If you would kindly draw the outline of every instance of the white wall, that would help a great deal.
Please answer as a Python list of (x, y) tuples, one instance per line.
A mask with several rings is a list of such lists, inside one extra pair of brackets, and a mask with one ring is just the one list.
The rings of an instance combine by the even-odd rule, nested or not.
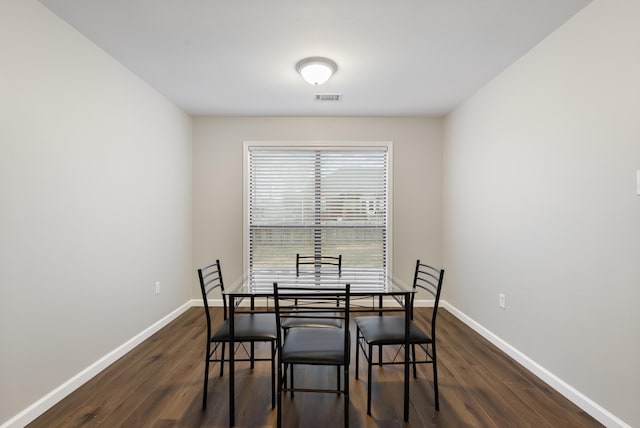
[[(0, 392), (0, 423), (7, 420), (191, 298), (191, 123), (190, 118), (34, 0), (3, 0), (0, 4)], [(154, 281), (161, 280), (161, 294), (154, 296)]]
[[(442, 184), (442, 119), (410, 118), (299, 117), (245, 118), (217, 118), (203, 117), (194, 119), (193, 168), (194, 216), (193, 220), (194, 240), (194, 270), (217, 258), (221, 259), (223, 272), (227, 282), (240, 276), (242, 271), (243, 195), (243, 142), (247, 140), (348, 141), (393, 141), (393, 146), (393, 261), (394, 271), (408, 281), (412, 279), (416, 257), (440, 265), (442, 257), (442, 214), (441, 206)], [(199, 297), (195, 276), (193, 295)]]
[[(636, 173), (640, 163), (640, 2), (625, 0), (596, 0), (452, 113), (446, 122), (444, 174), (445, 263), (448, 270), (446, 300), (629, 425), (640, 426), (640, 247), (640, 196), (636, 195)], [(507, 295), (507, 310), (498, 309), (499, 292)]]

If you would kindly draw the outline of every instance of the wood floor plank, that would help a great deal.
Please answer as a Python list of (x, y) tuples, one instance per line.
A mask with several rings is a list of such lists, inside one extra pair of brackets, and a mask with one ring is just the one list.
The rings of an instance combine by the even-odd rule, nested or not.
[[(432, 366), (419, 365), (418, 378), (411, 380), (410, 423), (403, 423), (403, 366), (374, 366), (372, 371), (373, 411), (371, 416), (366, 415), (366, 362), (361, 355), (359, 380), (354, 379), (353, 360), (350, 376), (350, 426), (359, 428), (430, 427), (458, 428), (463, 427), (597, 427), (601, 425), (501, 351), (442, 308), (438, 316), (438, 368), (441, 411), (435, 411)], [(203, 308), (197, 307), (189, 310), (32, 422), (28, 427), (144, 427), (163, 428), (228, 427), (228, 369), (221, 378), (217, 365), (211, 366), (207, 410), (202, 411), (202, 393), (206, 336)], [(262, 428), (276, 426), (276, 411), (271, 409), (270, 363), (257, 363), (252, 371), (247, 364), (236, 364), (236, 426)], [(335, 394), (297, 393), (293, 399), (287, 395), (283, 399), (283, 419), (285, 427), (328, 428), (342, 427), (344, 396)], [(336, 381), (335, 367), (297, 367), (295, 384), (334, 385)], [(431, 308), (416, 308), (416, 322), (427, 329), (431, 314)], [(211, 308), (214, 324), (222, 321), (222, 311), (218, 308)], [(268, 352), (268, 348), (258, 346), (258, 352)], [(385, 348), (385, 355), (392, 356), (394, 351)], [(355, 359), (355, 345), (351, 353)]]
[[(472, 330), (468, 330), (456, 320), (450, 327), (454, 327), (447, 332), (455, 349), (460, 350), (465, 345), (469, 345), (464, 352), (456, 352), (457, 356), (466, 360), (467, 364), (474, 365), (480, 364), (484, 369), (478, 371), (496, 388), (497, 395), (504, 397), (512, 396), (519, 398), (510, 402), (509, 406), (519, 406), (521, 412), (523, 403), (527, 407), (529, 406), (525, 403), (534, 402), (538, 403), (531, 411), (538, 414), (529, 416), (530, 420), (540, 419), (539, 426), (581, 427), (591, 422), (584, 419), (584, 413), (542, 381)], [(567, 412), (561, 410), (574, 407), (577, 411)], [(443, 318), (452, 317), (448, 312)], [(450, 330), (459, 330), (454, 332)]]

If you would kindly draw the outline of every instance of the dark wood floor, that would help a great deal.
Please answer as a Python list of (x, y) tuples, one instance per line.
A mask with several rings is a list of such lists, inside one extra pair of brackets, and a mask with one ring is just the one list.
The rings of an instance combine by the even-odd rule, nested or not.
[[(442, 308), (438, 316), (438, 358), (440, 397), (440, 412), (434, 410), (431, 365), (424, 365), (419, 369), (418, 378), (411, 381), (410, 423), (403, 423), (403, 366), (373, 367), (373, 415), (366, 416), (366, 364), (361, 360), (360, 380), (355, 380), (351, 369), (350, 421), (353, 427), (600, 427), (599, 423), (549, 387)], [(88, 426), (121, 427), (220, 427), (228, 426), (228, 376), (218, 377), (217, 365), (211, 374), (207, 411), (201, 409), (204, 362), (205, 326), (203, 308), (191, 308), (176, 320), (95, 377), (33, 422), (29, 427), (73, 427)], [(275, 412), (270, 405), (270, 365), (260, 362), (252, 372), (246, 365), (240, 365), (236, 372), (236, 427), (270, 427), (275, 425)], [(297, 393), (294, 399), (283, 398), (283, 414), (286, 427), (342, 427), (343, 397), (332, 394)], [(335, 368), (300, 367), (296, 373), (296, 384), (335, 381)], [(431, 308), (418, 308), (416, 316), (419, 324), (430, 318)], [(216, 308), (211, 310), (217, 320), (221, 319), (221, 310)]]

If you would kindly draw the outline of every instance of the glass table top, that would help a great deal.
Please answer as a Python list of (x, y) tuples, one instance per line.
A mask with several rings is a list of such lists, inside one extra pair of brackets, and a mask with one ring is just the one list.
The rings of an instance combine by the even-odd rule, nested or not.
[(320, 290), (324, 287), (335, 288), (350, 284), (350, 291), (352, 295), (397, 295), (415, 292), (412, 285), (382, 269), (344, 268), (339, 276), (335, 268), (324, 270), (302, 270), (297, 277), (295, 269), (277, 269), (261, 268), (252, 270), (243, 277), (225, 286), (224, 294), (242, 296), (268, 296), (273, 295), (273, 285), (277, 282), (279, 286), (307, 288)]

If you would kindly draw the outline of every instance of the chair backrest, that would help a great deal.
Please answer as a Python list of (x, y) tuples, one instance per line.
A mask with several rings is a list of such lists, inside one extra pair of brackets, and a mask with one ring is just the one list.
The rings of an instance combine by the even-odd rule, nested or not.
[[(434, 303), (431, 322), (432, 338), (435, 334), (435, 326), (436, 318), (443, 281), (444, 273), (444, 269), (439, 269), (423, 263), (417, 259), (415, 271), (413, 286), (416, 292), (420, 289), (425, 291), (434, 297)], [(413, 306), (416, 293), (414, 293), (411, 298), (411, 317), (413, 320)]]
[[(282, 344), (282, 322), (288, 318), (293, 319), (297, 318), (304, 319), (316, 318), (320, 320), (325, 319), (342, 320), (342, 325), (346, 333), (349, 328), (350, 306), (350, 283), (342, 287), (307, 287), (283, 286), (273, 283), (277, 328), (277, 337), (279, 349)], [(349, 349), (349, 335), (345, 333), (345, 349)]]
[(299, 276), (300, 272), (300, 265), (310, 265), (314, 266), (314, 271), (318, 270), (324, 266), (337, 266), (338, 275), (342, 275), (342, 255), (334, 256), (326, 256), (317, 254), (315, 255), (308, 256), (296, 254), (296, 276)]
[(225, 321), (227, 318), (227, 308), (226, 295), (223, 294), (224, 286), (220, 265), (220, 261), (217, 259), (214, 263), (200, 269), (198, 269), (198, 273), (205, 312), (207, 321), (208, 337), (211, 337), (211, 320), (208, 303), (208, 296), (219, 289), (222, 296), (224, 309), (223, 314)]

